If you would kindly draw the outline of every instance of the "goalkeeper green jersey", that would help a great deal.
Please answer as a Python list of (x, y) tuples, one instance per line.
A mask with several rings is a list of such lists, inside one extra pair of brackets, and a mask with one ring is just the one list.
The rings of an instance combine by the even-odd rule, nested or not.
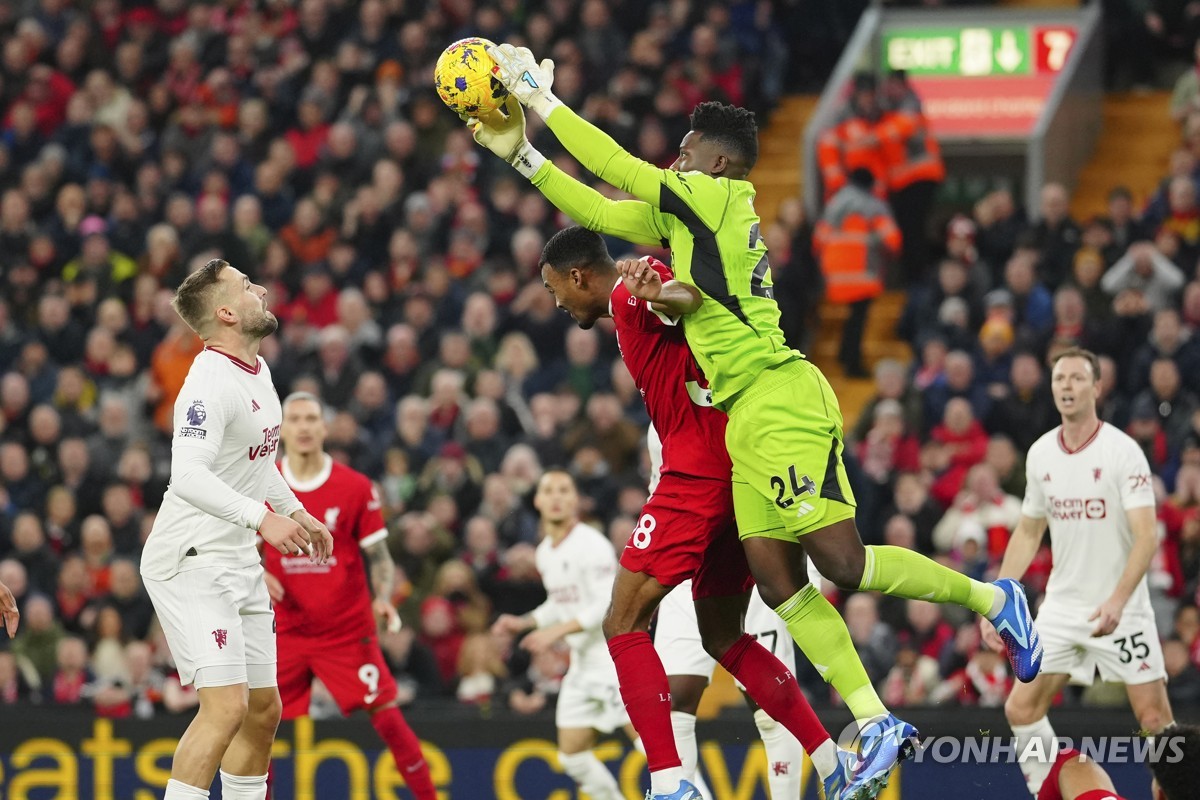
[(669, 246), (675, 279), (695, 286), (703, 294), (700, 308), (686, 318), (684, 331), (690, 347), (711, 385), (715, 405), (724, 408), (763, 371), (801, 356), (786, 344), (779, 325), (780, 311), (773, 297), (767, 253), (754, 206), (755, 189), (750, 182), (657, 168), (626, 153), (615, 141), (564, 106), (551, 113), (547, 123), (570, 153), (597, 176), (637, 197), (638, 201), (612, 201), (570, 177), (547, 161), (531, 179), (549, 200), (586, 228), (639, 243)]

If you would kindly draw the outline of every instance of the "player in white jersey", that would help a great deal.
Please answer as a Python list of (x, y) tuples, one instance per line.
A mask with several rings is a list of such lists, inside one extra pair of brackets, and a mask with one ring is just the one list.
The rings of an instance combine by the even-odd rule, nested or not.
[[(710, 682), (717, 662), (704, 648), (692, 594), (692, 582), (690, 578), (671, 590), (658, 607), (654, 633), (654, 646), (664, 666), (671, 694), (671, 721), (684, 775), (706, 798), (713, 796), (698, 767), (698, 746), (695, 732), (697, 711), (702, 695)], [(777, 799), (798, 797), (801, 789), (801, 768), (804, 752), (800, 743), (790, 732), (761, 709), (746, 695), (747, 702), (754, 710), (754, 720), (765, 746), (768, 769), (767, 774), (770, 796)], [(756, 587), (752, 590), (742, 627), (782, 662), (791, 674), (795, 674), (795, 653), (793, 641), (783, 620), (763, 602)], [(652, 495), (658, 483), (663, 457), (661, 440), (652, 423), (647, 429), (647, 447), (650, 459), (649, 491)], [(821, 578), (809, 560), (809, 579), (818, 587)]]
[[(1145, 576), (1157, 547), (1155, 500), (1148, 463), (1139, 446), (1127, 434), (1097, 418), (1099, 369), (1096, 355), (1073, 347), (1056, 355), (1052, 371), (1052, 392), (1063, 423), (1037, 440), (1027, 454), (1027, 485), (1021, 517), (1006, 550), (999, 576), (1020, 579), (1039, 549), (1045, 530), (1050, 529), (1053, 565), (1037, 621), (1044, 651), (1042, 671), (1032, 683), (1016, 685), (1004, 708), (1018, 742), (1019, 757), (1036, 738), (1049, 756), (1055, 733), (1046, 716), (1054, 697), (1070, 682), (1092, 684), (1098, 672), (1102, 680), (1126, 683), (1129, 700), (1143, 730), (1154, 735), (1174, 723), (1165, 687), (1166, 673)], [(1038, 757), (1035, 747), (1020, 762), (1030, 793), (1037, 795), (1055, 759)], [(993, 627), (984, 622), (984, 639), (999, 652), (1003, 646)]]
[(536, 550), (536, 563), (547, 593), (547, 600), (527, 615), (502, 614), (492, 626), (495, 633), (513, 635), (532, 629), (523, 639), (520, 646), (536, 654), (563, 639), (570, 648), (570, 663), (558, 696), (556, 714), (560, 766), (592, 800), (624, 800), (613, 774), (592, 752), (597, 740), (597, 732), (610, 733), (621, 726), (635, 743), (636, 735), (624, 708), (616, 671), (601, 628), (610, 599), (618, 561), (610, 541), (597, 529), (577, 521), (578, 494), (573, 478), (565, 471), (549, 470), (541, 477), (533, 501), (540, 514), (543, 537)]
[(291, 556), (305, 553), (324, 564), (332, 550), (332, 538), (323, 524), (307, 514), (275, 467), (282, 411), (265, 362), (257, 355), (261, 341), (278, 327), (265, 302), (266, 290), (223, 260), (215, 259), (184, 280), (173, 299), (174, 308), (207, 345), (194, 360), (175, 405), (170, 485), (143, 551), (141, 572), (184, 684), (196, 683), (201, 707), (176, 749), (164, 800), (204, 799), (219, 766), (222, 778), (222, 796), (228, 800), (265, 800), (270, 751), (282, 709), (277, 688), (274, 618), (256, 545), (256, 530), (271, 547)]

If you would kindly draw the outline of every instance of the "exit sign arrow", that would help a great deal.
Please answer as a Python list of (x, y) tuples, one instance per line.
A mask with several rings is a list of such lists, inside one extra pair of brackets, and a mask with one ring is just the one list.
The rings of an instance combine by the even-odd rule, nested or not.
[(1000, 45), (995, 54), (995, 63), (1006, 72), (1012, 73), (1021, 66), (1023, 59), (1023, 53), (1012, 30), (1004, 30), (1000, 36)]

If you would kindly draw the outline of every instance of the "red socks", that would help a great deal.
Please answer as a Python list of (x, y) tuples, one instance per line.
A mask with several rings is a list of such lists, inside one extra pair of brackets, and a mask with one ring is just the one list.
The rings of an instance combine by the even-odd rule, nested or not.
[(721, 665), (746, 687), (748, 694), (768, 715), (780, 723), (797, 738), (807, 753), (811, 754), (830, 737), (802, 693), (794, 677), (778, 659), (748, 634), (743, 634), (726, 652), (720, 660)]
[(676, 747), (670, 715), (671, 705), (669, 686), (664, 668), (647, 632), (633, 632), (614, 637), (608, 641), (608, 647), (616, 667), (622, 696), (627, 712), (645, 747), (649, 771), (653, 773), (682, 765)]
[(372, 723), (392, 754), (399, 771), (416, 800), (437, 800), (437, 794), (417, 737), (404, 719), (397, 707), (391, 706), (381, 710), (371, 716)]

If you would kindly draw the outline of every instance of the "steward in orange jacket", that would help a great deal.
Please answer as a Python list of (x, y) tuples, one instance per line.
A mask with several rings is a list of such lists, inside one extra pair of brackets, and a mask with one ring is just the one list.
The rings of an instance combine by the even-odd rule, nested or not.
[(884, 80), (883, 114), (877, 129), (883, 157), (888, 197), (905, 244), (901, 262), (905, 285), (913, 286), (920, 281), (929, 263), (928, 221), (938, 187), (945, 177), (945, 168), (938, 143), (929, 131), (919, 98), (911, 87), (903, 70), (893, 70)]
[(875, 77), (868, 73), (859, 73), (854, 77), (853, 92), (846, 107), (835, 124), (821, 134), (817, 144), (817, 158), (821, 173), (825, 202), (829, 201), (847, 182), (847, 176), (855, 169), (868, 169), (874, 177), (873, 191), (881, 198), (887, 197), (887, 169), (878, 129), (882, 117)]
[(815, 229), (814, 249), (826, 283), (826, 300), (831, 303), (850, 304), (850, 313), (844, 327), (839, 359), (847, 375), (853, 377), (867, 377), (867, 372), (862, 362), (861, 343), (871, 300), (883, 292), (885, 264), (901, 251), (902, 236), (886, 203), (871, 194), (873, 175), (861, 167), (850, 174), (850, 181), (830, 201)]

